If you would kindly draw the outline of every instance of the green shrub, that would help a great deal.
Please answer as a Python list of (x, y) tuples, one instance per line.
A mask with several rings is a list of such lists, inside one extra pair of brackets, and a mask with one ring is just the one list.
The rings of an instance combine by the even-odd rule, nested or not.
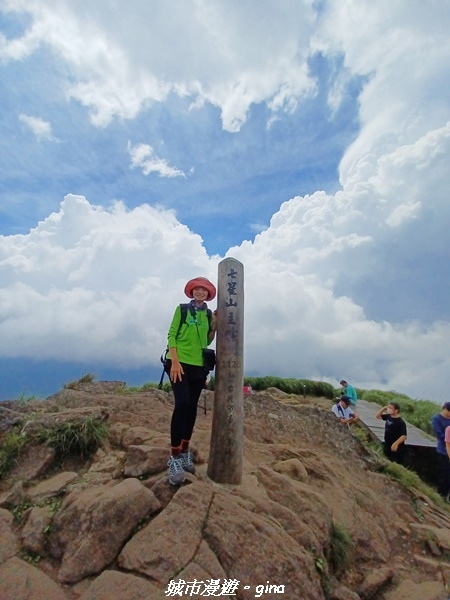
[(330, 543), (327, 555), (327, 560), (331, 570), (336, 574), (342, 573), (349, 565), (352, 552), (355, 544), (350, 534), (344, 527), (333, 521), (332, 520), (330, 532)]
[(37, 399), (35, 395), (27, 395), (23, 393), (19, 395), (15, 401), (14, 405), (15, 407), (25, 405)]
[(73, 422), (64, 422), (52, 428), (44, 429), (36, 433), (36, 439), (40, 442), (45, 444), (55, 449), (59, 459), (71, 456), (78, 456), (84, 458), (90, 455), (98, 449), (108, 432), (108, 427), (106, 423), (95, 418), (89, 417), (81, 421)]
[(32, 502), (27, 498), (21, 500), (19, 504), (14, 507), (11, 511), (13, 515), (15, 522), (20, 525), (24, 524), (24, 514), (29, 508), (33, 506)]
[(16, 463), (18, 457), (28, 442), (28, 437), (15, 431), (5, 434), (2, 440), (0, 450), (0, 477), (4, 477)]

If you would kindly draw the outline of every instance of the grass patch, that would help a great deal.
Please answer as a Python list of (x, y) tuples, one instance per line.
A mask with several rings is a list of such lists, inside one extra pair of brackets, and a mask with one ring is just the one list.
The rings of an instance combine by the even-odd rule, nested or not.
[(13, 514), (14, 520), (17, 524), (22, 525), (24, 522), (24, 514), (30, 507), (34, 506), (29, 499), (23, 499), (20, 503), (11, 510), (12, 514)]
[(38, 554), (37, 553), (27, 549), (22, 549), (20, 553), (20, 557), (24, 560), (36, 566), (38, 565), (42, 557)]
[(33, 401), (33, 400), (37, 400), (37, 397), (34, 395), (27, 395), (23, 393), (19, 395), (15, 401), (15, 402), (14, 406), (21, 405), (25, 405)]
[(330, 544), (327, 555), (327, 560), (331, 570), (337, 575), (342, 573), (350, 564), (351, 555), (355, 544), (350, 534), (345, 528), (332, 520), (330, 534)]
[(403, 466), (393, 462), (385, 461), (381, 466), (381, 471), (397, 481), (407, 489), (410, 490), (415, 490), (427, 496), (435, 503), (444, 509), (448, 509), (448, 506), (435, 490), (429, 486), (413, 471)]
[(0, 477), (4, 477), (16, 463), (19, 456), (30, 439), (26, 436), (15, 431), (11, 431), (3, 436), (0, 449)]
[(45, 429), (36, 433), (35, 438), (41, 443), (54, 448), (59, 459), (61, 459), (71, 456), (77, 456), (85, 458), (95, 452), (102, 443), (108, 432), (108, 425), (102, 421), (92, 417), (88, 417), (82, 421), (62, 423), (50, 429)]
[[(273, 376), (268, 376), (264, 377), (244, 377), (244, 385), (250, 385), (254, 391), (261, 391), (273, 387), (288, 394), (293, 394), (303, 396), (325, 397), (332, 399), (334, 396), (334, 389), (332, 385), (328, 383), (304, 379), (284, 378)], [(215, 382), (211, 376), (212, 386)]]
[(79, 384), (88, 383), (93, 383), (95, 380), (95, 375), (91, 373), (84, 374), (79, 380), (75, 381), (71, 381), (65, 384), (64, 384), (63, 388), (66, 389), (75, 389), (77, 388)]

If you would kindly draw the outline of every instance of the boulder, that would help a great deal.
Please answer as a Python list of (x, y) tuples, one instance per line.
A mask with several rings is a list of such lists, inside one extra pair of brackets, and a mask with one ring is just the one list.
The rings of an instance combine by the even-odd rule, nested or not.
[[(0, 564), (3, 563), (15, 555), (19, 550), (17, 539), (13, 531), (13, 515), (7, 509), (0, 509)], [(2, 598), (1, 593), (0, 598)]]
[(267, 467), (261, 467), (256, 473), (259, 482), (264, 486), (270, 499), (275, 502), (280, 504), (293, 512), (300, 517), (302, 521), (311, 529), (321, 545), (325, 546), (329, 538), (329, 533), (332, 516), (330, 509), (324, 497), (309, 486), (305, 484), (291, 479), (283, 475), (277, 473)]
[(49, 529), (52, 519), (52, 513), (50, 507), (46, 506), (43, 507), (35, 506), (28, 511), (27, 519), (21, 533), (22, 548), (44, 557), (46, 553), (46, 543)]
[(256, 586), (268, 583), (277, 586), (284, 586), (285, 598), (304, 598), (310, 600), (323, 600), (323, 592), (319, 575), (316, 570), (313, 556), (293, 539), (285, 530), (269, 518), (260, 516), (240, 506), (232, 495), (221, 492), (216, 492), (212, 501), (204, 528), (204, 536), (229, 578), (240, 581), (239, 596), (243, 600), (254, 600)]
[(79, 600), (163, 600), (167, 597), (162, 589), (157, 587), (140, 577), (112, 570), (108, 570), (103, 572), (100, 576), (95, 579), (88, 589)]
[(192, 560), (202, 539), (202, 532), (213, 493), (212, 487), (202, 482), (196, 482), (179, 489), (164, 511), (157, 516), (128, 542), (119, 556), (118, 563), (121, 568), (143, 574), (162, 584), (166, 583), (173, 578)]
[(27, 490), (26, 495), (33, 503), (38, 503), (44, 500), (61, 494), (66, 487), (73, 481), (78, 478), (78, 474), (75, 472), (63, 472), (47, 480), (41, 482), (35, 486)]
[(355, 592), (351, 591), (350, 589), (340, 583), (341, 582), (334, 582), (331, 590), (329, 594), (329, 600), (361, 600), (360, 596)]
[(107, 437), (111, 444), (116, 447), (122, 447), (122, 441), (124, 434), (129, 430), (129, 426), (123, 423), (119, 422), (120, 423), (113, 423), (109, 428)]
[(359, 587), (358, 593), (362, 599), (367, 600), (377, 595), (387, 584), (391, 582), (395, 574), (395, 573), (392, 569), (385, 567), (387, 568), (374, 569), (368, 573)]
[(112, 479), (119, 478), (123, 472), (123, 462), (125, 458), (125, 453), (114, 451), (106, 454), (104, 453), (100, 458), (100, 452), (98, 452), (96, 457), (97, 459), (91, 466), (88, 473), (98, 473), (109, 474)]
[(292, 479), (305, 483), (309, 482), (308, 481), (308, 473), (305, 467), (301, 461), (295, 458), (294, 458), (279, 462), (273, 467), (275, 471), (281, 474), (285, 474)]
[(427, 557), (422, 555), (414, 554), (413, 557), (417, 567), (426, 572), (431, 573), (437, 578), (444, 578), (445, 581), (450, 581), (450, 563), (446, 561), (433, 559)]
[(25, 495), (22, 481), (17, 481), (11, 488), (5, 492), (0, 496), (0, 508), (9, 508), (14, 507), (20, 504), (24, 498)]
[(124, 475), (128, 477), (139, 477), (146, 474), (154, 474), (167, 470), (167, 464), (170, 454), (167, 448), (161, 448), (144, 445), (130, 445), (128, 448), (124, 470)]
[(450, 528), (442, 528), (430, 525), (417, 524), (413, 523), (409, 526), (418, 533), (424, 541), (434, 540), (441, 549), (448, 552), (450, 551)]
[(226, 574), (218, 559), (206, 541), (202, 539), (198, 550), (193, 559), (193, 562), (201, 566), (208, 573), (210, 578), (219, 579), (226, 579)]
[(21, 480), (22, 481), (29, 481), (42, 476), (55, 462), (56, 453), (53, 448), (40, 444), (27, 446), (17, 459), (17, 465), (9, 472), (9, 478), (13, 481)]
[(0, 566), (0, 598), (6, 600), (68, 600), (67, 596), (63, 589), (48, 576), (34, 566), (16, 557), (9, 560)]
[(416, 583), (408, 579), (404, 579), (396, 587), (384, 593), (384, 600), (447, 600), (448, 594), (441, 583), (435, 580), (433, 581), (424, 581), (420, 583)]
[(50, 538), (50, 550), (53, 556), (62, 559), (58, 578), (61, 582), (70, 583), (76, 582), (90, 575), (98, 573), (115, 559), (123, 544), (141, 520), (159, 510), (160, 504), (152, 492), (144, 487), (137, 479), (128, 479), (112, 487), (101, 486), (70, 494), (55, 517)]
[(129, 446), (133, 446), (146, 445), (146, 442), (150, 441), (155, 435), (159, 435), (159, 433), (144, 427), (130, 427), (124, 434), (122, 438), (122, 446), (125, 448), (129, 448)]

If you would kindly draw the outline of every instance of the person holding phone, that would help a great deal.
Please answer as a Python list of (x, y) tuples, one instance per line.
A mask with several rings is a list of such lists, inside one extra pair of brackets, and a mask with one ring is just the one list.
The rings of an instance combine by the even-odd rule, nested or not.
[(350, 425), (356, 423), (359, 419), (359, 415), (350, 408), (350, 398), (346, 395), (342, 395), (337, 403), (333, 405), (332, 410), (333, 414), (337, 417), (342, 424), (346, 424)]

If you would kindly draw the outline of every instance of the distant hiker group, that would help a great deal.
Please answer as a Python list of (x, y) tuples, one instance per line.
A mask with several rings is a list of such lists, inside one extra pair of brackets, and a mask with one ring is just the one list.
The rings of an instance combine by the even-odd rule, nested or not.
[[(376, 417), (377, 419), (381, 419), (385, 422), (384, 441), (383, 445), (385, 456), (394, 462), (402, 464), (404, 459), (404, 445), (407, 438), (407, 429), (406, 424), (400, 415), (400, 406), (396, 402), (392, 402), (378, 410)], [(360, 417), (355, 409), (358, 399), (356, 389), (345, 380), (341, 380), (340, 383), (343, 393), (333, 406), (332, 411), (342, 424), (351, 425), (359, 421)]]
[(346, 380), (341, 380), (340, 385), (342, 386), (341, 395), (333, 406), (332, 409), (333, 414), (337, 417), (342, 424), (347, 425), (353, 424), (360, 420), (357, 412), (353, 410), (356, 406), (358, 400), (357, 393), (354, 387), (349, 384)]
[[(378, 410), (375, 417), (384, 421), (385, 425), (383, 449), (386, 457), (390, 460), (403, 465), (405, 456), (405, 443), (407, 439), (407, 426), (401, 415), (401, 406), (396, 402), (391, 402)], [(450, 503), (450, 402), (445, 402), (440, 413), (433, 415), (431, 423), (437, 440), (438, 494)], [(358, 399), (356, 389), (345, 380), (341, 380), (342, 394), (332, 407), (332, 412), (342, 424), (349, 426), (359, 421), (360, 417), (355, 410)]]

